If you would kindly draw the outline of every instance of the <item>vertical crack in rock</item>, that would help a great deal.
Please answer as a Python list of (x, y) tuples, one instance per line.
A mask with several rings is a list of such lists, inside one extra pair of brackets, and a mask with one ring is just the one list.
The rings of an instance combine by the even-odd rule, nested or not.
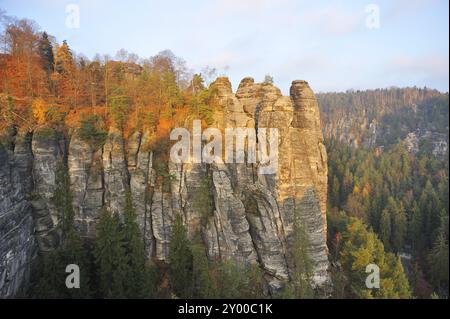
[(33, 162), (32, 168), (33, 186), (31, 197), (31, 204), (32, 204), (36, 235), (40, 250), (46, 252), (53, 250), (58, 246), (59, 242), (58, 224), (59, 214), (53, 199), (56, 185), (56, 175), (58, 166), (64, 163), (64, 152), (62, 151), (60, 143), (61, 139), (61, 133), (49, 128), (42, 128), (34, 131), (31, 146), (32, 146)]
[[(31, 205), (26, 199), (26, 195), (32, 185), (26, 184), (31, 181), (22, 174), (26, 171), (30, 172), (31, 168), (25, 165), (30, 164), (29, 151), (23, 152), (28, 149), (23, 145), (14, 149), (16, 153), (14, 155), (0, 146), (0, 298), (5, 298), (14, 297), (21, 287), (25, 286), (29, 280), (31, 264), (36, 252), (36, 243), (34, 235), (34, 224)], [(29, 135), (25, 139), (25, 144), (30, 142)], [(24, 162), (17, 165), (17, 160), (23, 160)]]
[(102, 149), (95, 150), (86, 142), (81, 140), (75, 131), (70, 140), (68, 152), (68, 169), (70, 180), (70, 184), (73, 199), (74, 219), (75, 225), (80, 231), (83, 237), (94, 239), (96, 233), (95, 226), (99, 218), (100, 212), (104, 202), (104, 194), (105, 188), (102, 158), (103, 156)]

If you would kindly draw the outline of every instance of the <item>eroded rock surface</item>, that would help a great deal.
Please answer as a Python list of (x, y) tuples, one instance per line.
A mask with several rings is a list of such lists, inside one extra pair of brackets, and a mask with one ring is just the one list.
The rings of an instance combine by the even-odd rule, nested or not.
[(12, 297), (19, 292), (20, 289), (28, 279), (30, 274), (30, 266), (36, 251), (36, 243), (34, 233), (34, 225), (31, 206), (26, 197), (26, 188), (20, 172), (21, 168), (17, 167), (14, 162), (13, 155), (0, 146), (0, 297), (5, 298)]
[[(57, 243), (58, 214), (52, 200), (55, 188), (55, 175), (59, 163), (66, 161), (71, 185), (76, 226), (85, 238), (95, 238), (95, 227), (103, 206), (119, 215), (123, 213), (127, 191), (131, 196), (143, 237), (148, 258), (164, 261), (168, 259), (172, 225), (176, 214), (181, 214), (190, 238), (200, 234), (211, 260), (233, 258), (248, 264), (258, 263), (264, 271), (269, 285), (275, 289), (290, 278), (294, 268), (292, 254), (295, 247), (293, 240), (294, 220), (299, 215), (305, 222), (310, 241), (309, 249), (314, 265), (314, 281), (319, 287), (329, 281), (326, 238), (327, 155), (322, 139), (319, 111), (316, 98), (306, 81), (293, 81), (289, 97), (283, 96), (278, 88), (270, 84), (256, 83), (250, 78), (243, 79), (235, 95), (228, 79), (223, 76), (211, 84), (217, 91), (212, 126), (221, 130), (240, 127), (254, 129), (256, 136), (259, 128), (277, 128), (279, 132), (278, 144), (279, 148), (278, 167), (275, 174), (265, 175), (259, 173), (259, 163), (174, 164), (150, 147), (152, 132), (136, 132), (125, 138), (120, 131), (111, 128), (104, 146), (95, 150), (74, 131), (64, 140), (63, 135), (47, 131), (24, 137), (24, 142), (16, 145), (14, 175), (10, 166), (2, 165), (0, 179), (2, 196), (0, 200), (0, 221), (1, 237), (8, 239), (0, 244), (0, 275), (4, 276), (5, 264), (15, 263), (8, 276), (19, 283), (26, 277), (21, 267), (29, 262), (35, 237), (41, 250), (48, 251)], [(17, 284), (6, 284), (0, 276), (0, 289), (3, 296), (15, 291)], [(8, 163), (7, 155), (2, 154), (0, 161)], [(33, 193), (33, 197), (28, 202), (24, 195)], [(199, 200), (205, 205), (203, 210), (198, 204)], [(15, 184), (14, 188), (6, 187), (9, 183)], [(259, 141), (255, 149), (262, 148)]]

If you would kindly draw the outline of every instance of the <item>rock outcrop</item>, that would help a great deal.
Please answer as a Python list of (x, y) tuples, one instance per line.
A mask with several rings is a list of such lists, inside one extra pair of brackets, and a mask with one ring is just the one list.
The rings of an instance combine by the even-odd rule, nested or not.
[(36, 251), (36, 242), (34, 234), (34, 224), (31, 205), (26, 198), (27, 190), (23, 176), (21, 177), (22, 167), (15, 166), (13, 155), (0, 146), (0, 296), (5, 298), (12, 297), (17, 294), (22, 286), (28, 279), (30, 275), (30, 266)]
[[(278, 88), (270, 84), (256, 83), (250, 78), (243, 79), (235, 95), (228, 79), (221, 77), (211, 84), (216, 91), (212, 126), (221, 130), (240, 127), (253, 129), (256, 135), (260, 128), (278, 128), (278, 168), (274, 174), (259, 174), (260, 163), (214, 163), (210, 164), (172, 163), (158, 151), (149, 147), (152, 137), (150, 132), (134, 132), (126, 140), (118, 130), (111, 128), (104, 146), (97, 150), (81, 139), (75, 130), (66, 140), (54, 131), (26, 136), (22, 144), (16, 144), (14, 175), (5, 152), (0, 157), (1, 166), (0, 181), (1, 185), (0, 222), (1, 237), (8, 240), (0, 243), (0, 276), (8, 266), (8, 276), (19, 283), (26, 280), (25, 270), (30, 260), (35, 239), (42, 251), (51, 250), (58, 240), (57, 228), (58, 218), (52, 200), (58, 163), (66, 160), (70, 178), (76, 226), (85, 238), (95, 238), (95, 228), (102, 206), (119, 214), (123, 213), (127, 192), (131, 196), (143, 237), (148, 258), (167, 262), (174, 216), (181, 214), (190, 238), (200, 234), (211, 260), (232, 258), (248, 264), (258, 263), (264, 271), (270, 287), (276, 290), (283, 281), (289, 280), (294, 268), (292, 253), (295, 248), (294, 237), (294, 223), (298, 216), (304, 221), (309, 237), (309, 249), (314, 265), (314, 282), (321, 287), (329, 281), (326, 239), (327, 157), (323, 143), (318, 105), (314, 95), (306, 81), (293, 81), (289, 97), (283, 96)], [(0, 296), (10, 296), (19, 284), (8, 284), (0, 277)], [(255, 149), (260, 150), (263, 146), (259, 140)], [(32, 193), (33, 197), (28, 201), (23, 197)]]

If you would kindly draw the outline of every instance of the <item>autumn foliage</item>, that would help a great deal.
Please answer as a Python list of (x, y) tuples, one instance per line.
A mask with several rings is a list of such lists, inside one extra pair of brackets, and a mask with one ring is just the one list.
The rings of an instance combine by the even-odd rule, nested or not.
[(38, 126), (80, 128), (87, 116), (94, 116), (101, 120), (106, 131), (112, 126), (122, 131), (125, 137), (138, 130), (151, 132), (153, 142), (166, 138), (173, 127), (183, 125), (191, 118), (203, 118), (205, 123), (211, 121), (211, 93), (204, 85), (204, 80), (200, 74), (191, 74), (186, 67), (184, 61), (169, 51), (164, 51), (144, 60), (123, 50), (119, 51), (115, 59), (98, 55), (92, 60), (73, 52), (67, 42), (58, 43), (55, 38), (45, 32), (41, 32), (34, 21), (11, 19), (5, 26), (2, 36), (5, 45), (0, 54), (0, 134), (4, 135), (10, 126), (32, 130)]

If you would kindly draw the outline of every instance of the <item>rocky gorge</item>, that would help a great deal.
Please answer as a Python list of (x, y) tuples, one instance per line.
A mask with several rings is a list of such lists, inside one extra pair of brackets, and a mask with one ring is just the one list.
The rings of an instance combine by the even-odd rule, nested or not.
[[(213, 112), (211, 126), (221, 129), (240, 127), (254, 128), (257, 132), (259, 127), (277, 128), (279, 132), (279, 147), (278, 170), (276, 174), (262, 175), (258, 173), (258, 164), (177, 164), (167, 160), (158, 150), (148, 147), (153, 134), (148, 131), (135, 131), (125, 138), (122, 132), (114, 127), (110, 128), (104, 146), (95, 148), (80, 137), (76, 129), (64, 131), (52, 128), (37, 128), (32, 131), (18, 132), (12, 136), (11, 147), (0, 147), (0, 297), (13, 297), (29, 280), (31, 263), (37, 254), (52, 251), (59, 244), (59, 216), (53, 198), (56, 186), (56, 178), (58, 167), (67, 167), (77, 228), (85, 240), (95, 239), (97, 223), (102, 207), (120, 215), (123, 211), (127, 191), (131, 196), (144, 242), (147, 258), (164, 262), (168, 260), (172, 224), (176, 215), (181, 215), (190, 238), (200, 233), (210, 259), (233, 259), (260, 266), (270, 287), (275, 290), (292, 276), (293, 263), (292, 252), (295, 248), (293, 237), (295, 219), (299, 216), (305, 223), (309, 240), (309, 252), (314, 265), (314, 281), (317, 286), (326, 286), (329, 281), (328, 266), (328, 250), (326, 244), (327, 154), (323, 141), (319, 108), (313, 92), (306, 81), (293, 81), (289, 96), (282, 96), (281, 91), (270, 83), (255, 83), (252, 78), (244, 78), (234, 94), (228, 78), (220, 77), (210, 85), (216, 90), (218, 103)], [(167, 172), (161, 173), (160, 164), (165, 165)]]

